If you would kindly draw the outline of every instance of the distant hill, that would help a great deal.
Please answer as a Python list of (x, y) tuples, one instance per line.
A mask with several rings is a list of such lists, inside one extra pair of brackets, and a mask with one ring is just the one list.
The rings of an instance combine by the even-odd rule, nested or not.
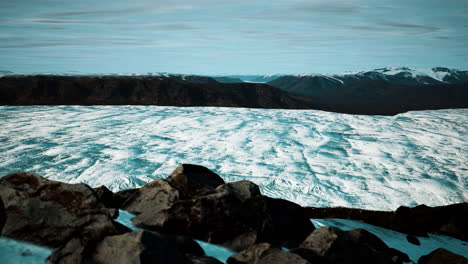
[(468, 72), (439, 67), (427, 70), (417, 70), (403, 67), (401, 68), (385, 68), (368, 71), (332, 75), (312, 74), (288, 75), (280, 77), (268, 83), (270, 85), (292, 94), (309, 97), (319, 109), (338, 112), (374, 114), (388, 114), (404, 112), (412, 110), (420, 110), (450, 108), (468, 108)]
[(224, 77), (239, 79), (245, 82), (262, 83), (266, 83), (274, 80), (285, 75), (279, 74), (276, 74), (272, 75), (229, 75)]
[(270, 86), (263, 84), (246, 83), (232, 84), (226, 84), (220, 83), (209, 77), (184, 76), (76, 76), (39, 75), (14, 75), (0, 77), (0, 105), (150, 105), (173, 106), (215, 106), (261, 108), (308, 109), (312, 108), (309, 102)]
[(212, 78), (221, 83), (240, 83), (244, 82), (244, 81), (238, 78), (226, 77), (212, 77)]
[[(439, 67), (428, 70), (416, 70), (408, 68), (385, 68), (362, 72), (331, 75), (311, 74), (260, 76), (260, 75), (238, 78), (234, 75), (227, 77), (214, 77), (180, 74), (156, 73), (141, 75), (72, 75), (68, 74), (54, 75), (19, 75), (9, 74), (0, 76), (0, 105), (153, 105), (176, 106), (210, 106), (297, 109), (313, 109), (353, 114), (369, 114), (392, 115), (413, 110), (422, 110), (456, 108), (468, 108), (468, 72)], [(269, 78), (276, 78), (266, 84), (253, 82), (255, 80), (265, 80)]]

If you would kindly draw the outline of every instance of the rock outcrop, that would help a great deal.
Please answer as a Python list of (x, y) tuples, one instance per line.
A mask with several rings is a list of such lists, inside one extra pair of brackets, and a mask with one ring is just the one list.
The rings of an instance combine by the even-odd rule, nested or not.
[(418, 260), (418, 264), (441, 264), (439, 263), (448, 264), (468, 264), (468, 259), (464, 257), (454, 253), (442, 248), (440, 248), (435, 250), (427, 255), (423, 256)]
[[(0, 178), (0, 231), (2, 236), (29, 242), (55, 249), (48, 259), (51, 263), (155, 263), (220, 264), (218, 260), (205, 255), (204, 251), (194, 239), (198, 239), (223, 246), (238, 252), (227, 260), (229, 264), (337, 264), (354, 263), (397, 264), (410, 261), (407, 255), (386, 245), (383, 241), (368, 231), (361, 229), (346, 231), (331, 227), (315, 228), (309, 218), (343, 218), (381, 224), (415, 232), (443, 232), (463, 237), (465, 230), (466, 204), (438, 207), (419, 206), (414, 208), (401, 207), (395, 213), (341, 208), (304, 208), (291, 202), (262, 195), (257, 185), (246, 180), (227, 183), (217, 174), (204, 167), (185, 164), (180, 166), (166, 179), (158, 179), (140, 188), (113, 193), (104, 186), (93, 189), (85, 184), (70, 184), (49, 180), (35, 174), (23, 172), (11, 174)], [(446, 263), (467, 263), (465, 258), (441, 248), (419, 259), (419, 264)], [(118, 214), (117, 208), (122, 208), (137, 215), (131, 222), (145, 230), (132, 231), (113, 220)], [(409, 235), (408, 240), (415, 244), (419, 242)]]
[[(299, 255), (285, 251), (279, 248), (275, 247), (270, 244), (266, 243), (261, 243), (252, 246), (246, 249), (241, 252), (230, 257), (227, 261), (228, 264), (288, 264), (312, 264), (303, 258)], [(313, 264), (318, 262), (314, 262)]]
[(464, 223), (468, 223), (468, 203), (461, 203), (444, 206), (432, 207), (421, 205), (412, 208), (401, 206), (395, 212), (385, 211), (377, 211), (338, 207), (332, 208), (305, 207), (305, 211), (306, 215), (311, 218), (335, 218), (355, 220), (360, 221), (416, 236), (425, 236), (429, 233), (451, 236), (463, 240), (468, 240), (468, 226)]
[(259, 242), (267, 242), (289, 246), (298, 245), (314, 228), (309, 219), (304, 216), (302, 207), (289, 201), (271, 198), (261, 195), (258, 186), (251, 182), (243, 181), (225, 184), (221, 177), (204, 167), (187, 164), (179, 166), (166, 180), (158, 179), (148, 184), (137, 191), (125, 201), (122, 208), (138, 215), (132, 221), (135, 226), (141, 227), (165, 233), (173, 233), (189, 236), (212, 243), (221, 244), (231, 249), (238, 251)]
[(67, 244), (55, 250), (48, 259), (51, 263), (108, 263), (116, 264), (120, 263), (124, 264), (129, 263), (168, 263), (192, 264), (192, 258), (197, 260), (200, 263), (207, 263), (215, 261), (208, 257), (204, 256), (204, 251), (196, 242), (190, 239), (167, 236), (148, 231), (139, 230), (119, 235), (107, 236), (100, 240), (91, 242), (83, 245), (75, 239), (70, 240)]
[(342, 231), (336, 228), (330, 227), (323, 227), (311, 233), (299, 247), (309, 249), (321, 256), (326, 258), (332, 263), (392, 263), (401, 263), (409, 261), (409, 257), (405, 254), (390, 248), (381, 240), (371, 233), (363, 229), (358, 229), (347, 231)]
[(126, 232), (127, 228), (113, 221), (112, 218), (117, 216), (117, 210), (106, 208), (99, 200), (92, 188), (84, 184), (69, 184), (48, 180), (36, 174), (23, 172), (8, 175), (0, 178), (0, 196), (4, 204), (6, 216), (6, 221), (1, 234), (3, 236), (25, 241), (44, 246), (53, 248), (61, 245), (74, 237), (78, 237), (83, 240), (94, 240), (110, 235), (120, 234)]
[(1, 195), (0, 198), (0, 233), (1, 235), (2, 231), (4, 225), (6, 221), (6, 215), (4, 206), (3, 202), (1, 198)]

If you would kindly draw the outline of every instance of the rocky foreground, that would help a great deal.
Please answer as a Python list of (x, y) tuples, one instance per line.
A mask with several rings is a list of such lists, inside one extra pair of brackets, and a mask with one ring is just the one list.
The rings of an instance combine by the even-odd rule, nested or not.
[[(94, 189), (84, 184), (70, 184), (48, 180), (38, 175), (25, 172), (14, 173), (0, 178), (0, 230), (2, 236), (33, 243), (55, 249), (47, 260), (53, 263), (220, 263), (217, 259), (206, 256), (203, 250), (193, 238), (224, 246), (238, 253), (228, 259), (228, 264), (287, 263), (401, 263), (410, 261), (406, 254), (388, 247), (382, 240), (364, 229), (345, 231), (330, 227), (315, 228), (309, 218), (341, 218), (359, 220), (414, 235), (433, 233), (449, 235), (466, 241), (467, 235), (468, 207), (466, 203), (433, 208), (422, 205), (414, 208), (401, 207), (395, 212), (383, 212), (344, 208), (305, 208), (286, 200), (270, 198), (261, 194), (257, 185), (248, 181), (225, 183), (222, 178), (205, 167), (186, 164), (179, 166), (167, 179), (158, 179), (140, 188), (113, 193), (104, 186)], [(418, 263), (468, 263), (468, 259), (443, 249), (438, 249), (420, 258)], [(136, 215), (131, 222), (142, 230), (133, 231), (115, 221), (119, 208)], [(408, 235), (409, 240), (417, 244), (417, 238)]]

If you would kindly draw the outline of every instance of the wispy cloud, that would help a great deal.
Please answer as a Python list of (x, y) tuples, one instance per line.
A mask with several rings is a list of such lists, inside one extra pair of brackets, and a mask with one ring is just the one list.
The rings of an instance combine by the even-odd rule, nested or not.
[(442, 28), (436, 26), (419, 24), (408, 23), (394, 22), (390, 21), (386, 21), (384, 22), (379, 22), (379, 24), (384, 26), (397, 28), (404, 29), (413, 29), (422, 30), (426, 32), (432, 32), (440, 30)]
[(325, 2), (319, 2), (305, 3), (297, 4), (288, 9), (291, 11), (303, 12), (312, 13), (324, 13), (345, 14), (354, 14), (360, 12), (367, 7), (363, 6), (355, 5), (340, 1), (327, 1)]

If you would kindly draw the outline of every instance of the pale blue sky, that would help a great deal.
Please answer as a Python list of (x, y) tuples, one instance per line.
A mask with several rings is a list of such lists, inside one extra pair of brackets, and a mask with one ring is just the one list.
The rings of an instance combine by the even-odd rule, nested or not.
[(314, 72), (323, 73), (336, 73), (390, 66), (407, 66), (421, 68), (441, 66), (468, 70), (468, 0), (310, 0), (306, 1), (240, 0), (232, 1), (210, 0), (159, 0), (151, 1), (85, 0), (81, 1), (47, 0), (13, 0), (0, 2), (0, 70), (9, 70), (17, 72), (54, 72), (77, 71), (84, 73), (159, 72), (206, 74), (258, 74)]

